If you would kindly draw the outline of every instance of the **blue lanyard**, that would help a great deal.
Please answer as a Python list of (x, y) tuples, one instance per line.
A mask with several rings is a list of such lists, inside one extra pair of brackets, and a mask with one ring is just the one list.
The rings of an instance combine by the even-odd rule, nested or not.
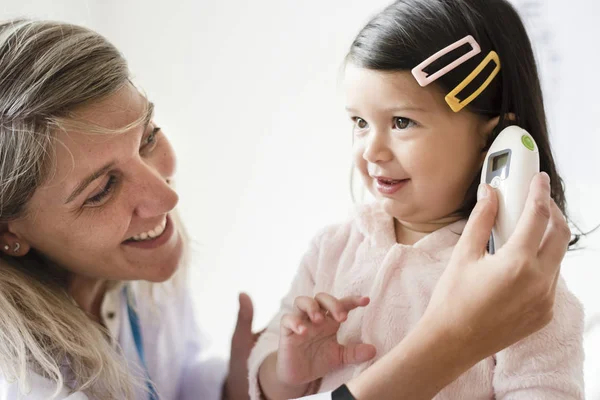
[(150, 400), (160, 400), (154, 386), (151, 382), (148, 371), (147, 365), (145, 360), (145, 356), (141, 333), (141, 329), (138, 315), (136, 311), (130, 303), (129, 286), (124, 286), (124, 292), (126, 299), (130, 324), (138, 355), (145, 373), (146, 383), (148, 388)]

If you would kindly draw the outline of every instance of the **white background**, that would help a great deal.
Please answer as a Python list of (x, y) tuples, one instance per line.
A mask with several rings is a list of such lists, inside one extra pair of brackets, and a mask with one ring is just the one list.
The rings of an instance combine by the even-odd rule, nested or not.
[[(0, 7), (0, 19), (17, 16), (57, 19), (90, 26), (106, 36), (126, 55), (137, 82), (157, 106), (157, 121), (171, 138), (179, 157), (178, 183), (181, 211), (194, 241), (192, 286), (200, 324), (213, 337), (214, 351), (225, 356), (237, 309), (237, 292), (246, 291), (253, 297), (256, 308), (255, 328), (263, 327), (278, 307), (310, 238), (322, 226), (345, 218), (351, 207), (349, 184), (351, 136), (339, 94), (339, 73), (343, 58), (353, 38), (370, 16), (389, 3), (385, 0), (225, 1), (89, 0), (7, 1)], [(600, 60), (593, 38), (599, 37), (600, 3), (590, 0), (572, 0), (567, 4), (558, 0), (514, 0), (525, 16), (541, 63), (556, 158), (566, 183), (571, 212), (584, 230), (600, 222), (600, 187), (598, 155), (600, 144), (597, 111), (600, 107), (600, 78), (594, 73)], [(583, 241), (587, 249), (569, 254), (563, 269), (568, 284), (586, 306), (589, 321), (600, 314), (600, 297), (597, 288), (600, 277), (600, 233)], [(600, 326), (586, 337), (588, 398), (600, 400)]]

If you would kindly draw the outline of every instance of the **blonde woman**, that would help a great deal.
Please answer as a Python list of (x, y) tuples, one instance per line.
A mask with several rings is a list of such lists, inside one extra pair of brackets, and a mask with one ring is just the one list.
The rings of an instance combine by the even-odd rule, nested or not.
[[(171, 184), (175, 171), (175, 156), (164, 133), (153, 119), (153, 105), (131, 84), (126, 63), (118, 51), (100, 35), (85, 28), (61, 23), (15, 20), (0, 24), (0, 337), (0, 399), (246, 399), (247, 395), (247, 358), (256, 336), (251, 332), (252, 306), (249, 297), (240, 295), (240, 313), (233, 337), (230, 363), (204, 358), (204, 341), (197, 328), (185, 284), (185, 242), (183, 230), (174, 213), (178, 198)], [(480, 200), (420, 325), (394, 350), (347, 386), (362, 399), (429, 398), (476, 362), (546, 325), (551, 318), (556, 277), (569, 237), (565, 222), (551, 205), (548, 181), (540, 176), (533, 182), (526, 215), (514, 240), (514, 261), (485, 256), (485, 245), (494, 220), (497, 200), (491, 191)], [(485, 290), (470, 291), (468, 296), (456, 296), (476, 281), (486, 281)]]

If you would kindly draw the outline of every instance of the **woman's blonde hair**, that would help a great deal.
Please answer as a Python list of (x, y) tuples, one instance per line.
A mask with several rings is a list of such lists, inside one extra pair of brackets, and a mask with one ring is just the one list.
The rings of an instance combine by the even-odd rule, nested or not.
[[(26, 216), (28, 202), (37, 188), (52, 174), (54, 131), (74, 122), (70, 117), (74, 109), (113, 94), (130, 82), (129, 70), (123, 57), (104, 37), (88, 29), (68, 24), (46, 21), (14, 20), (0, 24), (0, 224)], [(22, 392), (28, 391), (28, 374), (33, 371), (57, 383), (57, 393), (64, 385), (74, 391), (81, 390), (93, 397), (106, 399), (131, 398), (134, 388), (141, 385), (138, 378), (126, 370), (126, 364), (118, 352), (109, 342), (106, 331), (83, 312), (66, 292), (66, 274), (45, 261), (43, 256), (32, 250), (27, 256), (18, 258), (4, 255), (0, 256), (0, 372), (10, 381), (17, 381)], [(143, 121), (144, 117), (119, 131), (124, 131)], [(100, 128), (89, 126), (90, 133), (102, 133)], [(145, 292), (150, 293), (152, 289), (148, 283)]]

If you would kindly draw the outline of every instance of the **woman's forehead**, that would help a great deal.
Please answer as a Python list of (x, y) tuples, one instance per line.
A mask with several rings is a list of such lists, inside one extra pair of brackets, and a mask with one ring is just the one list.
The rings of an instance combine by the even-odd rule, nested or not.
[[(71, 130), (67, 124), (64, 128), (55, 132), (55, 136), (53, 156), (54, 160), (50, 165), (53, 170), (48, 176), (48, 180), (40, 187), (40, 191), (52, 197), (64, 197), (62, 192), (70, 190), (80, 180), (107, 164), (112, 163), (118, 165), (136, 153), (139, 146), (139, 137), (142, 133), (143, 124), (136, 125), (124, 133), (108, 133), (100, 134), (86, 132), (84, 127), (79, 126)], [(94, 125), (107, 130), (121, 130), (132, 123), (140, 120), (149, 109), (147, 101), (133, 86), (129, 86), (100, 101), (85, 106), (73, 113), (74, 117), (78, 123)]]
[(89, 124), (107, 130), (119, 130), (140, 119), (148, 110), (148, 101), (132, 84), (128, 84), (113, 94), (99, 101), (93, 102), (73, 111), (70, 115), (72, 119), (76, 121), (77, 125), (84, 124)]

